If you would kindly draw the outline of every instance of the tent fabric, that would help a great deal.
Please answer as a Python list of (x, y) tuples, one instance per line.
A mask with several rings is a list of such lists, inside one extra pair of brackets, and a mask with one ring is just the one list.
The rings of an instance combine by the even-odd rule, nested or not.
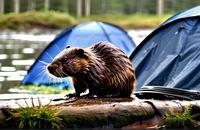
[(151, 98), (158, 99), (167, 100), (171, 99), (176, 100), (178, 99), (183, 100), (199, 100), (200, 98), (200, 93), (197, 91), (183, 89), (175, 88), (170, 88), (168, 87), (166, 88), (162, 86), (145, 86), (140, 89), (140, 91), (136, 92), (135, 91), (135, 95), (139, 98), (146, 99), (153, 99)]
[(157, 86), (165, 88), (174, 88), (186, 90), (200, 91), (200, 16), (200, 6), (198, 6), (193, 8), (177, 14), (169, 19), (159, 26), (159, 27), (143, 40), (130, 56), (132, 63), (136, 70), (136, 77), (137, 81), (136, 88), (137, 91), (141, 90), (145, 88), (145, 86)]
[(78, 24), (70, 28), (65, 30), (52, 41), (42, 53), (29, 70), (27, 75), (25, 77), (22, 82), (22, 84), (46, 85), (52, 85), (62, 87), (72, 87), (72, 84), (70, 78), (65, 78), (59, 79), (57, 78), (49, 77), (49, 75), (45, 70), (46, 67), (48, 63), (51, 63), (54, 57), (61, 52), (61, 50), (65, 49), (66, 46), (69, 45), (73, 47), (79, 47), (84, 48), (101, 41), (107, 41), (112, 43), (120, 48), (129, 56), (135, 48), (136, 46), (133, 40), (128, 35), (125, 31), (117, 26), (108, 23), (92, 21), (93, 22), (89, 22)]

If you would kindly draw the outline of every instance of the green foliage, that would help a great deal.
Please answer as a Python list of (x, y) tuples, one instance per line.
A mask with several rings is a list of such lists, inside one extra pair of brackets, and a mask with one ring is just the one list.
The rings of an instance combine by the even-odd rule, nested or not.
[(19, 121), (18, 129), (19, 128), (56, 128), (58, 129), (63, 128), (62, 119), (56, 115), (56, 114), (48, 105), (46, 106), (42, 106), (34, 107), (34, 105), (32, 101), (33, 107), (29, 107), (23, 108), (22, 106), (19, 110), (18, 108), (16, 115), (15, 113), (15, 117), (16, 119), (16, 116)]
[(21, 13), (19, 14), (11, 13), (3, 15), (0, 15), (0, 29), (7, 29), (22, 30), (35, 28), (35, 27), (47, 29), (61, 29), (72, 26), (73, 25), (81, 22), (92, 21), (96, 20), (97, 21), (102, 21), (112, 23), (126, 29), (129, 28), (152, 28), (157, 26), (171, 16), (172, 15), (166, 15), (159, 17), (155, 15), (143, 14), (138, 14), (124, 15), (120, 14), (104, 15), (102, 16), (98, 15), (94, 15), (89, 17), (75, 18), (66, 13), (57, 12), (53, 11), (41, 12), (36, 12), (32, 11), (32, 12)]
[(4, 29), (8, 28), (9, 29), (18, 29), (26, 27), (27, 28), (36, 27), (51, 28), (55, 28), (55, 29), (67, 27), (71, 26), (75, 24), (76, 24), (76, 20), (73, 17), (66, 13), (62, 13), (53, 11), (41, 12), (37, 12), (31, 11), (33, 12), (27, 12), (18, 14), (12, 13), (11, 13), (4, 15), (0, 15), (0, 28)]
[(59, 88), (55, 86), (44, 86), (30, 85), (23, 85), (19, 87), (19, 89), (29, 91), (29, 93), (36, 94), (65, 94), (69, 91), (68, 90)]
[(109, 15), (99, 16), (97, 15), (79, 19), (79, 21), (92, 21), (90, 20), (102, 21), (112, 23), (126, 29), (134, 28), (152, 28), (156, 27), (161, 23), (165, 21), (165, 20), (171, 16), (173, 15), (169, 14), (162, 16), (159, 17), (155, 15), (141, 14), (133, 14), (131, 15)]
[(167, 128), (200, 128), (200, 127), (197, 123), (193, 118), (192, 111), (192, 107), (190, 106), (191, 107), (187, 107), (184, 112), (183, 114), (177, 114), (169, 116), (164, 119), (163, 123), (166, 129)]

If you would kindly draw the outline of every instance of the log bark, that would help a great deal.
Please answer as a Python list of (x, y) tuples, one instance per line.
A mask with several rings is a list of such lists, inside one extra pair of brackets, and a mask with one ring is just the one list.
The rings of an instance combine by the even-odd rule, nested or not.
[(130, 100), (130, 99), (95, 99), (79, 99), (79, 100), (75, 102), (70, 105), (65, 106), (61, 106), (59, 109), (59, 113), (58, 115), (63, 118), (66, 126), (70, 128), (75, 128), (73, 127), (81, 128), (85, 128), (104, 127), (110, 127), (119, 128), (127, 125), (136, 121), (141, 121), (152, 117), (156, 114), (155, 113), (154, 109), (149, 104), (140, 102), (141, 103), (135, 103), (131, 101)]

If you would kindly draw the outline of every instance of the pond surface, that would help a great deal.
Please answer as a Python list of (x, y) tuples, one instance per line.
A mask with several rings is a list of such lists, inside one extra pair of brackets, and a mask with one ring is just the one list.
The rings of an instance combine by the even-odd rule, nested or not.
[[(11, 93), (17, 93), (16, 87), (17, 88), (20, 84), (20, 83), (23, 79), (31, 65), (33, 64), (36, 59), (49, 43), (49, 42), (55, 38), (56, 34), (57, 34), (61, 31), (56, 31), (58, 32), (54, 32), (54, 34), (38, 34), (40, 35), (27, 34), (9, 33), (9, 35), (4, 33), (0, 33), (0, 94)], [(152, 30), (143, 30), (141, 31), (131, 30), (127, 32), (129, 33), (129, 35), (133, 38), (138, 46), (139, 42), (143, 40)]]
[(8, 93), (12, 92), (12, 89), (10, 88), (15, 88), (18, 84), (19, 86), (21, 79), (22, 81), (24, 77), (27, 73), (27, 71), (34, 62), (35, 60), (43, 50), (48, 44), (48, 42), (40, 41), (33, 41), (13, 40), (9, 39), (11, 40), (0, 40), (0, 93)]

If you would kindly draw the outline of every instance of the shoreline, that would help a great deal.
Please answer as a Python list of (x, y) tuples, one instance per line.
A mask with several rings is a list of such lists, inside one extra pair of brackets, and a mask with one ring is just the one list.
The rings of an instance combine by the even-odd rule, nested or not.
[[(35, 29), (29, 31), (19, 30), (12, 30), (8, 29), (0, 31), (0, 40), (20, 40), (24, 41), (43, 42), (50, 42), (55, 39), (57, 35), (58, 35), (63, 31), (66, 29), (49, 29), (44, 30), (35, 28)], [(136, 44), (137, 45), (139, 45), (140, 42), (154, 30), (154, 28), (148, 28), (144, 29), (140, 28), (142, 29), (126, 29), (125, 32), (126, 30), (128, 34), (133, 40)]]
[(15, 13), (11, 13), (0, 15), (0, 30), (7, 30), (7, 29), (23, 31), (32, 30), (34, 30), (38, 28), (44, 31), (47, 30), (53, 31), (57, 29), (69, 28), (70, 27), (77, 24), (85, 22), (94, 21), (98, 21), (110, 23), (118, 26), (122, 28), (127, 30), (134, 29), (144, 29), (148, 28), (148, 29), (157, 27), (158, 26), (167, 19), (173, 15), (171, 14), (166, 14), (162, 16), (160, 16), (149, 14), (138, 14), (120, 15), (114, 14), (116, 15), (104, 15), (102, 16), (98, 15), (94, 15), (87, 17), (80, 17), (78, 18), (69, 14), (65, 12), (47, 11), (48, 12), (34, 11), (28, 11), (30, 12), (25, 12), (17, 14)]

